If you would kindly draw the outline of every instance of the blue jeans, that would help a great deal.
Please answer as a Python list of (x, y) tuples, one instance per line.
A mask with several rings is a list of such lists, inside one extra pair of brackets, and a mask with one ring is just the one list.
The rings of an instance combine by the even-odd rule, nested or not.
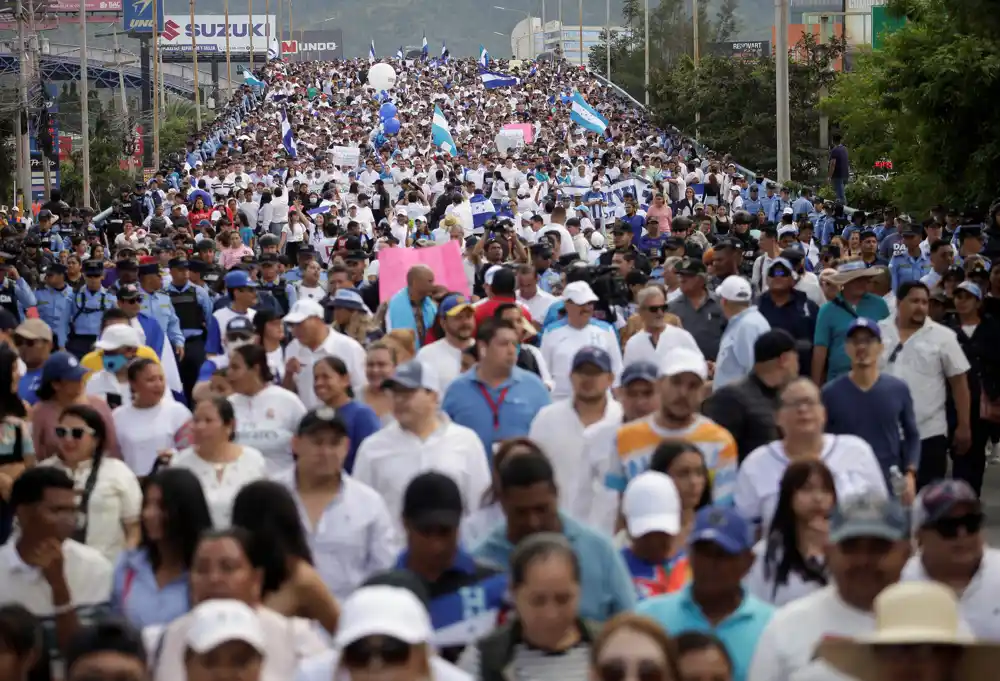
[(842, 178), (832, 178), (832, 183), (837, 199), (842, 203), (846, 204), (845, 191), (846, 179)]

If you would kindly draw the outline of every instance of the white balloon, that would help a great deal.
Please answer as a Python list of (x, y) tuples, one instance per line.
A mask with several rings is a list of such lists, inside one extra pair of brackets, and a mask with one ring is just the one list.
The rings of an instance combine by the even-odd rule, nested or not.
[(368, 82), (376, 91), (391, 90), (395, 83), (397, 78), (396, 73), (392, 66), (386, 63), (379, 63), (372, 66), (368, 72)]

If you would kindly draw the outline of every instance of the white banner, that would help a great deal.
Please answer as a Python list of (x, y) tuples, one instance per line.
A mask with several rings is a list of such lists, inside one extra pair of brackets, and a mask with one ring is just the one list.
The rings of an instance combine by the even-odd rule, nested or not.
[(333, 164), (339, 166), (343, 167), (355, 168), (359, 165), (361, 148), (352, 147), (336, 146), (330, 149)]
[[(602, 192), (606, 203), (601, 214), (593, 217), (602, 217), (607, 220), (612, 220), (625, 215), (624, 199), (627, 194), (637, 198), (640, 205), (648, 206), (652, 199), (652, 185), (641, 179), (632, 179), (618, 182), (606, 188)], [(589, 188), (558, 186), (556, 191), (566, 196), (582, 196), (591, 191)]]
[(268, 36), (274, 38), (277, 34), (275, 15), (254, 15), (249, 22), (247, 18), (231, 14), (227, 25), (224, 15), (195, 15), (193, 25), (188, 14), (169, 14), (164, 16), (164, 26), (159, 35), (159, 49), (166, 52), (192, 52), (192, 33), (194, 34), (198, 52), (225, 53), (227, 32), (229, 37), (229, 52), (249, 53), (252, 41), (254, 53), (266, 54), (268, 47)]

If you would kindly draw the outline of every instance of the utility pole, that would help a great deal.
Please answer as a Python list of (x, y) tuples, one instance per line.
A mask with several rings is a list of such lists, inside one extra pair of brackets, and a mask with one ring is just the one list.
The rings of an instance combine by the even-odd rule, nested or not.
[(606, 0), (606, 77), (609, 82), (611, 81), (611, 49), (612, 43), (611, 20), (611, 5), (610, 0)]
[(228, 100), (232, 100), (232, 79), (231, 64), (230, 41), (230, 32), (228, 28), (230, 24), (229, 13), (229, 4), (228, 0), (224, 0), (225, 23), (227, 27), (225, 39), (225, 54), (226, 60), (227, 88)]
[[(87, 60), (87, 21), (86, 0), (80, 0), (80, 34), (81, 38), (80, 59), (80, 87), (81, 109), (81, 130), (82, 144), (81, 157), (83, 168), (83, 188), (84, 204), (89, 206), (91, 195), (89, 128), (89, 78)], [(47, 165), (47, 160), (43, 156), (43, 163)]]
[[(192, 56), (193, 70), (194, 100), (195, 106), (196, 130), (200, 132), (201, 128), (200, 94), (199, 83), (198, 53), (195, 27), (194, 0), (190, 0), (189, 5), (191, 29)], [(228, 22), (225, 30), (228, 37), (229, 29)]]
[(277, 39), (279, 44), (278, 49), (278, 58), (281, 58), (282, 54), (281, 47), (281, 43), (283, 39), (283, 0), (277, 0), (278, 7), (277, 12)]
[[(270, 49), (270, 39), (271, 41), (270, 27), (269, 4), (270, 0), (265, 0), (265, 34), (266, 44), (264, 52), (265, 56), (264, 62), (267, 63)], [(280, 45), (278, 51), (280, 54)]]
[[(158, 25), (159, 13), (158, 0), (152, 0), (152, 10), (153, 20), (152, 31), (153, 53), (154, 72), (153, 77), (154, 85), (159, 86), (160, 65), (159, 60), (159, 40)], [(160, 95), (154, 92), (153, 105), (153, 167), (158, 170), (160, 166)]]
[[(30, 35), (28, 43), (28, 65), (29, 71), (28, 76), (29, 82), (39, 77), (41, 72), (40, 51), (40, 40), (35, 21), (35, 14), (32, 7), (29, 17), (29, 29)], [(52, 175), (50, 165), (51, 161), (37, 143), (36, 148), (39, 152), (43, 179), (42, 188), (43, 197), (46, 202), (51, 199)], [(47, 93), (40, 87), (43, 99), (43, 107), (47, 104)], [(36, 129), (36, 142), (42, 130)], [(53, 145), (57, 141), (53, 140)]]
[(780, 184), (790, 180), (790, 144), (788, 48), (789, 32), (788, 22), (789, 14), (789, 0), (775, 0), (775, 24), (776, 42), (775, 49), (776, 71), (776, 125), (777, 179)]
[[(248, 0), (248, 14), (249, 39), (250, 41), (249, 66), (251, 73), (253, 70), (254, 63), (253, 40), (253, 32), (254, 27), (252, 7), (252, 0)], [(227, 33), (229, 29), (227, 25)]]
[(650, 77), (650, 34), (649, 21), (650, 17), (649, 8), (649, 0), (645, 0), (644, 15), (644, 43), (645, 47), (644, 54), (644, 103), (648, 108), (650, 101), (649, 97)]
[(579, 0), (579, 40), (580, 62), (581, 67), (585, 64), (584, 55), (583, 25), (583, 0)]
[(17, 135), (19, 155), (22, 162), (18, 165), (19, 173), (19, 182), (23, 198), (22, 215), (26, 215), (30, 210), (32, 201), (31, 160), (29, 136), (27, 129), (28, 111), (28, 75), (26, 66), (28, 62), (24, 25), (25, 13), (25, 7), (21, 0), (17, 0), (15, 8), (17, 19), (19, 62), (19, 92), (20, 110)]

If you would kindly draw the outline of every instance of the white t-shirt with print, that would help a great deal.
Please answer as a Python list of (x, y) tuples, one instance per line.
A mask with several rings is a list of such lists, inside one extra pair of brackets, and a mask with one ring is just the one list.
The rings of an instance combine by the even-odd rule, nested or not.
[(294, 465), (291, 449), (291, 439), (300, 421), (308, 411), (297, 394), (279, 386), (268, 386), (255, 395), (251, 396), (235, 393), (228, 398), (234, 409), (236, 424), (236, 443), (259, 450), (265, 459), (269, 477)]
[(184, 468), (192, 471), (201, 484), (215, 529), (224, 529), (230, 527), (233, 501), (240, 490), (247, 484), (266, 477), (266, 463), (260, 451), (251, 447), (242, 446), (242, 453), (237, 459), (225, 464), (217, 465), (201, 458), (192, 447), (186, 448), (177, 454), (171, 463), (171, 468)]

